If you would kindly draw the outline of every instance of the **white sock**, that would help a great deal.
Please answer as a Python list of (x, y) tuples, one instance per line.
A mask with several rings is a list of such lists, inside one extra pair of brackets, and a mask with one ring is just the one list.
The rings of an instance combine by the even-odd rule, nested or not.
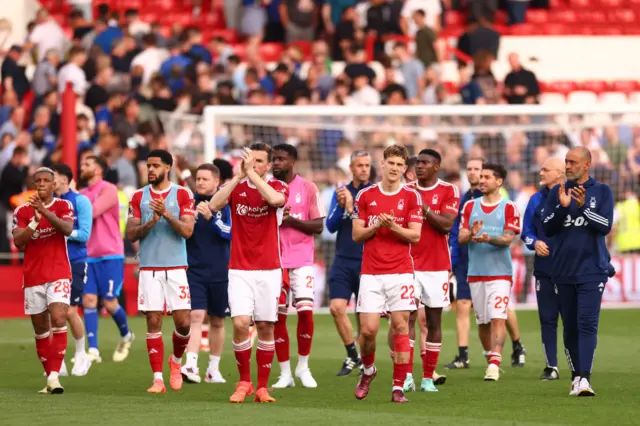
[(221, 356), (211, 355), (209, 355), (209, 364), (208, 369), (214, 371), (219, 371), (219, 366), (221, 358)]
[(132, 333), (129, 331), (126, 335), (122, 337), (122, 340), (130, 340), (132, 337)]
[(308, 362), (309, 356), (305, 356), (299, 355), (298, 358), (298, 362), (296, 370), (298, 370), (303, 371), (308, 369)]
[(75, 344), (76, 354), (84, 354), (86, 353), (85, 348), (85, 339), (84, 335), (78, 339), (73, 339), (75, 340)]
[(198, 361), (198, 353), (188, 352), (187, 351), (186, 358), (186, 365), (194, 367), (197, 367)]
[(407, 373), (406, 377), (408, 378), (412, 378), (412, 376), (413, 378), (412, 373)]
[(58, 379), (59, 375), (59, 372), (57, 372), (51, 371), (48, 377), (49, 380), (54, 380)]
[(182, 357), (178, 358), (174, 356), (176, 355), (171, 355), (172, 360), (176, 363), (182, 364), (180, 363), (182, 363)]
[(287, 362), (281, 362), (279, 363), (281, 371), (281, 375), (286, 376), (284, 375), (288, 375), (291, 376), (291, 372), (290, 361), (285, 361)]
[(483, 350), (483, 355), (486, 357), (490, 355), (491, 351), (489, 351)]
[(163, 381), (163, 374), (160, 372), (155, 372), (157, 373), (153, 373), (154, 377), (154, 380), (159, 380)]
[(374, 365), (369, 366), (371, 367), (366, 367), (364, 370), (364, 374), (368, 375), (372, 375), (376, 370)]
[(394, 391), (398, 390), (403, 391), (403, 388), (399, 386), (393, 386), (392, 389), (392, 391)]

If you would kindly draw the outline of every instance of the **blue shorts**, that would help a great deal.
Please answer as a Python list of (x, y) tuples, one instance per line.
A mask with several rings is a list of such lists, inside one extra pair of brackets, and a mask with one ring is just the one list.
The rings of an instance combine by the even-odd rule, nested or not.
[(457, 283), (457, 289), (456, 300), (471, 300), (471, 293), (470, 288), (468, 282), (468, 269), (464, 267), (458, 266), (454, 270), (455, 275)]
[(353, 293), (357, 300), (360, 283), (361, 260), (345, 258), (336, 256), (329, 272), (329, 295), (330, 299), (341, 299), (350, 300)]
[(222, 317), (228, 316), (230, 313), (228, 305), (228, 281), (214, 281), (208, 280), (192, 273), (187, 270), (187, 276), (191, 299), (191, 310), (206, 310), (209, 316)]
[(104, 260), (89, 260), (86, 283), (84, 289), (84, 294), (89, 294), (96, 295), (105, 300), (112, 300), (118, 298), (123, 286), (124, 276), (124, 259), (106, 259)]
[(86, 262), (80, 262), (78, 263), (72, 263), (71, 266), (72, 278), (71, 287), (70, 302), (70, 306), (82, 306), (82, 298), (87, 275), (87, 271), (88, 265)]

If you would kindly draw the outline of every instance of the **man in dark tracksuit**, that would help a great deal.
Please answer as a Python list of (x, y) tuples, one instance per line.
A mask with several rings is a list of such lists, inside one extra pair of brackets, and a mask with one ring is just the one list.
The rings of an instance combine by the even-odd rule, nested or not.
[(563, 322), (565, 351), (572, 375), (571, 395), (588, 396), (596, 395), (589, 382), (596, 347), (600, 308), (603, 293), (608, 277), (614, 273), (610, 263), (610, 256), (606, 246), (605, 237), (611, 230), (613, 218), (614, 203), (611, 188), (589, 177), (588, 172), (591, 162), (591, 152), (586, 148), (578, 147), (571, 150), (565, 158), (567, 182), (554, 187), (545, 201), (543, 227), (546, 235), (553, 238), (552, 267), (552, 281), (558, 295)]
[(546, 360), (546, 366), (540, 378), (542, 380), (556, 380), (560, 378), (557, 365), (557, 333), (558, 319), (560, 311), (558, 298), (551, 280), (552, 262), (552, 248), (551, 239), (544, 234), (542, 212), (547, 198), (552, 188), (564, 180), (564, 163), (558, 158), (549, 158), (543, 165), (540, 172), (542, 189), (531, 197), (525, 211), (521, 237), (527, 247), (535, 252), (534, 269), (534, 274), (536, 281), (536, 292), (543, 348)]

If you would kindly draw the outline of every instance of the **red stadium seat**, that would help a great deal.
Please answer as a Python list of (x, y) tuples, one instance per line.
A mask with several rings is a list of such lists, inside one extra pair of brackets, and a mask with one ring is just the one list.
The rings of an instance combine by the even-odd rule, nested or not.
[(616, 9), (625, 6), (626, 1), (624, 0), (598, 0), (599, 6), (603, 8), (610, 9)]
[(224, 38), (227, 43), (232, 44), (236, 43), (238, 40), (238, 35), (236, 31), (232, 29), (215, 29), (211, 30), (204, 30), (208, 36), (205, 41), (209, 41), (216, 37), (220, 37)]
[(549, 12), (550, 22), (559, 23), (572, 24), (577, 22), (577, 18), (575, 10), (553, 10)]
[(608, 10), (608, 18), (610, 23), (619, 24), (636, 24), (636, 13), (631, 9), (619, 9), (615, 10)]
[(581, 10), (577, 12), (577, 18), (580, 23), (589, 24), (606, 24), (608, 21), (607, 15), (604, 11), (598, 10)]
[(495, 14), (495, 24), (499, 24), (506, 25), (508, 21), (508, 16), (506, 12), (502, 10), (497, 10)]
[(623, 34), (628, 35), (640, 35), (640, 26), (636, 24), (636, 25), (625, 26), (623, 29)]
[(542, 81), (538, 81), (539, 88), (541, 92), (545, 92), (548, 91), (548, 86), (546, 82)]
[(260, 55), (263, 61), (268, 62), (279, 62), (282, 56), (284, 48), (282, 44), (278, 43), (262, 43), (259, 48)]
[(455, 26), (464, 25), (465, 21), (463, 13), (456, 11), (446, 11), (445, 14), (445, 18), (446, 26), (451, 26), (449, 25)]
[(579, 83), (579, 90), (586, 91), (594, 92), (598, 94), (608, 90), (608, 85), (606, 81), (596, 80), (587, 80)]
[(554, 82), (549, 82), (547, 88), (548, 92), (561, 93), (565, 95), (574, 91), (577, 90), (577, 84), (572, 81), (552, 81)]
[(570, 7), (576, 9), (588, 8), (592, 6), (592, 0), (569, 0), (569, 3), (568, 1)]
[(508, 34), (515, 36), (527, 36), (535, 34), (537, 32), (536, 25), (531, 23), (525, 23), (514, 25), (508, 28)]
[(543, 9), (529, 9), (526, 14), (526, 22), (535, 24), (546, 23), (549, 21), (548, 11)]
[(124, 10), (129, 9), (135, 9), (140, 10), (143, 6), (145, 2), (143, 1), (145, 0), (119, 0), (118, 5), (120, 8)]
[(549, 3), (549, 7), (552, 9), (558, 9), (567, 7), (568, 3), (567, 0), (550, 0)]
[(311, 58), (312, 46), (312, 42), (308, 41), (298, 40), (300, 41), (295, 41), (289, 44), (289, 46), (294, 46), (300, 49), (305, 60), (309, 60)]
[(238, 44), (233, 45), (233, 49), (236, 55), (242, 60), (244, 60), (246, 51), (246, 44), (242, 43), (238, 43)]
[(611, 85), (612, 91), (628, 93), (635, 91), (640, 89), (640, 86), (636, 80), (620, 80), (614, 81)]
[(550, 35), (548, 36), (554, 35), (558, 36), (559, 35), (568, 35), (573, 33), (573, 27), (569, 26), (565, 24), (555, 23), (549, 23), (547, 24), (538, 26), (536, 34), (545, 35)]
[(583, 33), (581, 34), (588, 35), (612, 36), (618, 36), (624, 34), (623, 28), (616, 26), (602, 25), (604, 26), (595, 26), (588, 27), (584, 27), (590, 31), (587, 33)]

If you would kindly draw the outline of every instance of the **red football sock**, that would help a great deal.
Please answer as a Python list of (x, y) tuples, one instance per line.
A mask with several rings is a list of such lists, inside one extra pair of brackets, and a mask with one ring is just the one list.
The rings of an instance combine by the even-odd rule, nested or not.
[(441, 343), (436, 343), (426, 342), (426, 351), (423, 360), (423, 378), (432, 378), (436, 368), (441, 347)]
[(407, 373), (412, 373), (414, 361), (415, 343), (415, 341), (410, 339), (409, 342), (410, 355), (409, 360), (409, 365), (407, 369)]
[[(399, 364), (394, 361), (393, 376), (393, 388), (398, 387), (402, 388), (409, 368), (409, 364)], [(394, 350), (397, 359), (398, 354), (406, 353), (407, 355), (410, 350), (409, 338), (408, 334), (404, 334), (400, 335), (394, 335)]]
[(257, 346), (256, 359), (258, 367), (258, 374), (257, 389), (268, 387), (268, 381), (270, 374), (275, 348), (275, 342), (271, 341), (267, 342), (259, 340)]
[(290, 353), (289, 336), (287, 326), (287, 313), (278, 313), (278, 320), (275, 325), (274, 329), (275, 347), (277, 358), (279, 362), (286, 362), (290, 360)]
[(298, 323), (297, 328), (298, 354), (304, 356), (308, 356), (310, 353), (314, 331), (313, 306), (313, 302), (309, 301), (302, 301), (297, 304)]
[(204, 324), (202, 325), (201, 334), (201, 338), (204, 339), (208, 339), (209, 331), (209, 326), (208, 324)]
[(164, 354), (164, 346), (162, 338), (162, 332), (156, 333), (147, 333), (146, 340), (148, 352), (149, 360), (151, 367), (153, 373), (162, 373)]
[(251, 373), (250, 362), (252, 347), (250, 338), (245, 341), (239, 343), (233, 342), (233, 348), (236, 359), (240, 377), (240, 382), (251, 382)]
[(179, 361), (184, 353), (190, 339), (190, 333), (185, 336), (181, 335), (175, 330), (172, 337), (173, 345), (173, 354), (175, 361)]
[(496, 352), (490, 352), (488, 356), (488, 363), (497, 365), (499, 367), (501, 363), (501, 354), (500, 354)]
[(48, 376), (50, 372), (48, 359), (49, 355), (50, 345), (50, 334), (47, 330), (47, 332), (41, 335), (35, 335), (36, 345), (36, 351), (39, 359), (42, 364), (46, 374)]
[(65, 355), (67, 344), (67, 326), (59, 328), (52, 328), (52, 336), (49, 348), (49, 353), (48, 360), (50, 372), (59, 372)]

